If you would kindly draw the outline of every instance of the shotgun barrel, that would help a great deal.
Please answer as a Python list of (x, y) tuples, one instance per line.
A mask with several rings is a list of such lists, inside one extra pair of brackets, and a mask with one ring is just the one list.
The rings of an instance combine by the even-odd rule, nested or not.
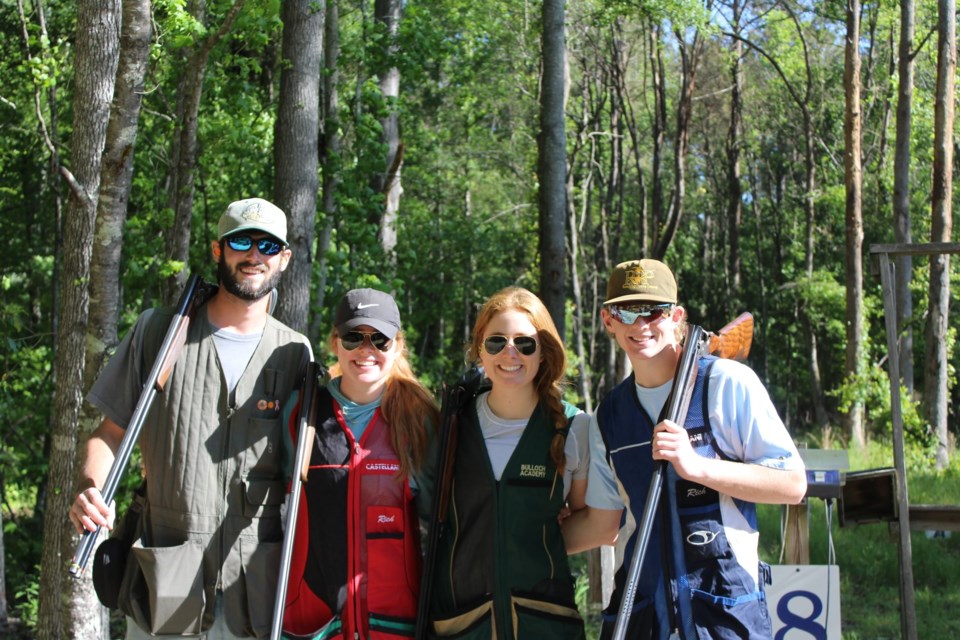
[(293, 549), (300, 503), (304, 469), (308, 463), (313, 444), (312, 437), (315, 432), (318, 397), (316, 391), (321, 369), (318, 363), (310, 362), (306, 371), (300, 399), (300, 408), (298, 414), (298, 427), (299, 431), (292, 477), (290, 496), (287, 512), (277, 590), (275, 598), (273, 620), (271, 632), (271, 640), (279, 640), (281, 636)]
[[(624, 640), (626, 635), (635, 599), (642, 568), (662, 492), (666, 470), (666, 462), (661, 460), (657, 462), (650, 484), (642, 516), (638, 526), (634, 552), (625, 583), (612, 640)], [(705, 333), (699, 325), (688, 325), (685, 338), (683, 351), (676, 370), (672, 389), (667, 401), (664, 418), (681, 425), (684, 423), (697, 376), (699, 358), (704, 348)]]
[(432, 516), (428, 526), (424, 565), (419, 596), (415, 635), (415, 640), (425, 640), (427, 636), (433, 579), (436, 563), (437, 549), (446, 521), (446, 513), (451, 486), (457, 446), (457, 416), (465, 401), (472, 397), (483, 378), (483, 368), (472, 368), (453, 386), (444, 386), (442, 397), (437, 470), (437, 482), (435, 483), (431, 511)]
[[(158, 393), (163, 391), (174, 364), (185, 342), (189, 324), (197, 308), (206, 298), (200, 295), (202, 281), (199, 275), (194, 274), (189, 278), (177, 304), (174, 315), (124, 434), (101, 492), (104, 502), (109, 505), (113, 499), (152, 404)], [(81, 576), (98, 539), (101, 526), (92, 531), (85, 531), (68, 570), (75, 578)]]

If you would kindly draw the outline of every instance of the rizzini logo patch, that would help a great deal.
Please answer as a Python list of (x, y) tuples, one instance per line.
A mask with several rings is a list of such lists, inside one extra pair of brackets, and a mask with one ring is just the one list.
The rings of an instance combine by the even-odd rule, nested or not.
[(526, 464), (521, 464), (520, 477), (537, 478), (547, 478), (547, 470), (546, 465)]

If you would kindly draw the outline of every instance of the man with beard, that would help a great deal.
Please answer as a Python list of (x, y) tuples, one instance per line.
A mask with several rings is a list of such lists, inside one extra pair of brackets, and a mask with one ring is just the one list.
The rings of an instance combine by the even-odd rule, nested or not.
[[(268, 636), (282, 544), (280, 507), (284, 499), (289, 447), (284, 437), (282, 404), (296, 391), (312, 355), (308, 340), (269, 315), (270, 295), (292, 255), (286, 241), (286, 217), (280, 209), (265, 200), (253, 198), (231, 203), (218, 223), (218, 239), (210, 246), (220, 285), (190, 322), (185, 345), (145, 421), (139, 439), (146, 490), (144, 507), (120, 588), (119, 607), (127, 616), (127, 639), (196, 635), (210, 640)], [(105, 417), (87, 442), (78, 495), (68, 515), (78, 531), (114, 526), (114, 506), (105, 504), (100, 492), (175, 311), (166, 308), (144, 311), (86, 397)]]

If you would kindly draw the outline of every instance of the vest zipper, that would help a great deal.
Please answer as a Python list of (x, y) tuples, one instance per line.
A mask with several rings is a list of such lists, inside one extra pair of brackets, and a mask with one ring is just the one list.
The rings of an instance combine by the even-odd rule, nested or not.
[[(220, 476), (220, 499), (217, 506), (217, 522), (220, 523), (217, 539), (219, 565), (217, 574), (216, 589), (217, 594), (223, 590), (223, 574), (222, 569), (224, 562), (224, 555), (225, 551), (224, 538), (226, 534), (226, 528), (224, 520), (224, 514), (225, 506), (229, 498), (228, 474), (224, 464), (218, 465)], [(222, 460), (228, 460), (227, 455), (230, 449), (230, 440), (232, 432), (232, 422), (236, 412), (236, 406), (228, 405), (226, 420), (226, 436), (223, 442)], [(233, 395), (229, 393), (228, 398)]]
[(347, 584), (347, 599), (345, 607), (348, 614), (349, 623), (353, 628), (353, 639), (359, 640), (361, 627), (359, 617), (358, 591), (360, 542), (358, 538), (359, 530), (360, 484), (357, 469), (361, 454), (361, 448), (348, 427), (341, 423), (352, 444), (352, 451), (348, 471), (348, 529), (347, 533), (349, 542), (348, 561), (349, 572)]

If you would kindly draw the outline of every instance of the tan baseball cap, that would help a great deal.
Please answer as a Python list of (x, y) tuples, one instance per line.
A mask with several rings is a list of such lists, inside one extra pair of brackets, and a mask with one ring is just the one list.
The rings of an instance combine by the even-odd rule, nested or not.
[(677, 304), (677, 285), (673, 273), (665, 263), (653, 259), (643, 259), (623, 262), (615, 267), (608, 280), (607, 295), (604, 305), (631, 302), (653, 302)]
[(242, 231), (259, 230), (269, 234), (286, 244), (287, 221), (284, 212), (277, 206), (261, 198), (248, 198), (231, 203), (218, 221), (218, 239), (222, 239), (226, 236)]

